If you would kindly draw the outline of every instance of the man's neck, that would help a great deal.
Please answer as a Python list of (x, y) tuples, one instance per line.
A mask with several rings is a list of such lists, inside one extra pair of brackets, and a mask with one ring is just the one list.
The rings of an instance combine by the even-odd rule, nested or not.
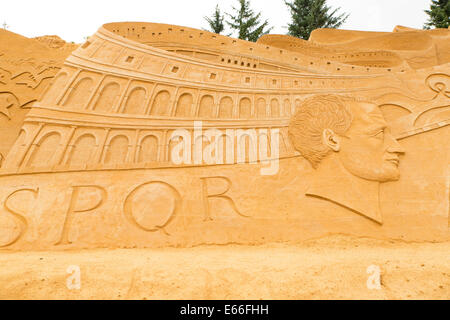
[(313, 180), (306, 192), (307, 196), (319, 198), (335, 203), (366, 217), (382, 225), (382, 217), (380, 209), (379, 196), (379, 182), (362, 179), (348, 172), (343, 166), (336, 155), (332, 154), (324, 159), (320, 164), (313, 176)]

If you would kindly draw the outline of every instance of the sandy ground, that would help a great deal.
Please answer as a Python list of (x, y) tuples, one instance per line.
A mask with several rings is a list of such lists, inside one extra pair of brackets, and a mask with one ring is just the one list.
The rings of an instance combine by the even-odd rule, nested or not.
[[(140, 249), (108, 249), (56, 252), (0, 252), (0, 299), (450, 299), (450, 243), (416, 243), (394, 242), (355, 238), (344, 236), (333, 236), (306, 242), (300, 245), (273, 244), (264, 246), (204, 246), (192, 248)], [(368, 289), (367, 284), (367, 268), (372, 265), (378, 266), (381, 271), (381, 289)], [(80, 289), (66, 287), (70, 275), (67, 271), (69, 266), (80, 266)]]

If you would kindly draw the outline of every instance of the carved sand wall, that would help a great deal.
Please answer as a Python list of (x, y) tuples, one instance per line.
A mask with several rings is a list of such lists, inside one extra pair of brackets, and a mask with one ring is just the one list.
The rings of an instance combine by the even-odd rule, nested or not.
[(0, 50), (0, 134), (2, 141), (0, 144), (0, 167), (10, 148), (18, 136), (24, 120), (25, 116), (34, 102), (37, 101), (51, 81), (54, 76), (61, 68), (64, 61), (67, 57), (78, 45), (72, 44), (68, 44), (64, 41), (56, 37), (40, 37), (38, 41), (33, 39), (29, 39), (3, 29), (0, 32), (0, 42), (4, 44)]
[[(237, 243), (294, 242), (334, 233), (392, 239), (443, 241), (450, 239), (449, 190), (449, 113), (450, 89), (449, 62), (445, 56), (450, 31), (410, 31), (443, 50), (435, 52), (433, 63), (417, 63), (429, 52), (425, 44), (416, 50), (385, 45), (398, 42), (398, 33), (410, 40), (409, 31), (371, 35), (336, 31), (343, 43), (322, 44), (315, 35), (308, 43), (285, 36), (267, 36), (253, 43), (188, 28), (170, 25), (126, 22), (106, 24), (69, 56), (39, 100), (33, 103), (1, 168), (0, 175), (1, 227), (0, 246), (11, 250), (99, 247), (150, 247)], [(340, 113), (340, 107), (349, 117), (347, 129), (352, 142), (361, 134), (354, 130), (370, 128), (373, 116), (381, 123), (387, 152), (396, 156), (384, 160), (382, 166), (393, 172), (390, 176), (381, 176), (377, 167), (368, 168), (372, 156), (364, 144), (359, 147), (346, 142), (346, 132), (321, 131), (319, 141), (326, 150), (315, 166), (300, 142), (303, 133), (315, 130), (322, 116)], [(349, 163), (377, 173), (376, 178), (334, 166), (346, 156)], [(336, 104), (337, 111), (316, 112), (323, 107), (312, 97), (321, 97)], [(213, 130), (222, 141), (212, 152), (208, 134)], [(310, 103), (313, 116), (309, 125), (301, 113)], [(365, 43), (356, 51), (341, 51), (348, 43)], [(180, 140), (183, 146), (183, 164), (176, 158)], [(196, 155), (210, 152), (215, 156), (215, 163)]]

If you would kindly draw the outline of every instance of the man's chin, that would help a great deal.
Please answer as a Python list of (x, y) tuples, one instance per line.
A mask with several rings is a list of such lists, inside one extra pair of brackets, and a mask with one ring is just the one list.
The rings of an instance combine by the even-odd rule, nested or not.
[(383, 182), (396, 181), (400, 179), (400, 171), (397, 169), (399, 168), (390, 168), (386, 170), (385, 171), (380, 180), (380, 182)]

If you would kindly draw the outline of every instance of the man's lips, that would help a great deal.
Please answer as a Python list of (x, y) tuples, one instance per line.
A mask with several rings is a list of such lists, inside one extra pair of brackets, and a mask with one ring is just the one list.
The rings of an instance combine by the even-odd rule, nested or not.
[(397, 158), (393, 158), (389, 159), (386, 159), (386, 161), (387, 161), (394, 164), (395, 166), (399, 166), (399, 164), (400, 160)]

